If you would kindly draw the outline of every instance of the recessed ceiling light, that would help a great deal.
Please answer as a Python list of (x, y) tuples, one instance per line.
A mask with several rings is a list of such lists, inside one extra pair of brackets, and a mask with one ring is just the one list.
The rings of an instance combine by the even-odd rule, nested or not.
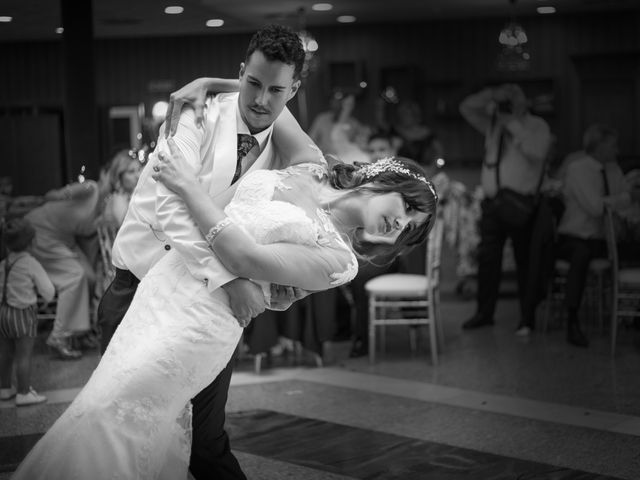
[(210, 19), (206, 21), (206, 26), (209, 27), (220, 27), (224, 25), (224, 20), (220, 19)]
[(56, 33), (58, 34), (62, 34), (64, 32), (64, 28), (62, 27), (57, 27), (55, 30)]
[(12, 17), (10, 16), (0, 16), (0, 22), (2, 22), (7, 23), (12, 21)]
[(540, 14), (552, 14), (556, 12), (556, 8), (552, 6), (541, 6), (537, 7), (537, 12)]
[(337, 17), (337, 21), (340, 23), (352, 23), (356, 21), (356, 17), (351, 15), (344, 15)]
[(179, 14), (183, 12), (184, 10), (185, 9), (181, 6), (169, 6), (165, 8), (164, 12), (167, 14)]
[(312, 10), (317, 11), (329, 11), (333, 9), (333, 5), (329, 3), (317, 3), (312, 5)]

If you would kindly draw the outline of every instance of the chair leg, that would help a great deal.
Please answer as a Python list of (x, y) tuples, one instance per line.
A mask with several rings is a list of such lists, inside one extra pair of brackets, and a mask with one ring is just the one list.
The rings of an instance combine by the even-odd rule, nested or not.
[(254, 369), (255, 373), (259, 375), (261, 372), (261, 368), (263, 353), (259, 353), (255, 355), (254, 360)]
[(436, 325), (432, 320), (429, 326), (430, 345), (431, 351), (431, 357), (433, 366), (438, 366), (437, 343), (437, 338)]
[(408, 330), (409, 335), (410, 347), (412, 355), (415, 355), (417, 350), (417, 328), (415, 327), (409, 326), (409, 332)]
[(376, 329), (375, 320), (375, 310), (374, 297), (370, 295), (369, 300), (369, 343), (368, 347), (369, 351), (369, 360), (370, 364), (375, 364), (375, 352), (376, 348), (375, 337), (375, 327)]
[(611, 357), (615, 358), (616, 341), (618, 321), (618, 316), (617, 312), (618, 308), (618, 290), (617, 285), (614, 285), (613, 290), (612, 302), (611, 325)]
[(598, 312), (598, 318), (599, 326), (601, 333), (604, 333), (604, 311), (603, 307), (604, 287), (603, 275), (598, 273), (597, 282), (597, 290)]
[(442, 323), (442, 319), (440, 309), (440, 298), (439, 289), (434, 292), (434, 320), (436, 328), (438, 343), (438, 347), (440, 350), (444, 350), (444, 331)]

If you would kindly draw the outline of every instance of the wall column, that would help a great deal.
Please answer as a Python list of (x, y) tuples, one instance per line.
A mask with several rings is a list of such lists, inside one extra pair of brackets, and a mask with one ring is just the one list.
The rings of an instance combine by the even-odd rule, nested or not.
[(63, 36), (64, 114), (64, 127), (67, 179), (75, 182), (83, 164), (86, 168), (85, 177), (97, 180), (99, 175), (99, 128), (95, 81), (92, 1), (60, 0), (62, 19), (64, 30)]

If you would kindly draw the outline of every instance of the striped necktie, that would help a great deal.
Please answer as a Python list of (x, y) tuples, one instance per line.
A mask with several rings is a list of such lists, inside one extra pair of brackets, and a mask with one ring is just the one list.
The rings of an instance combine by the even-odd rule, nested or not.
[(237, 163), (236, 168), (231, 184), (232, 185), (238, 180), (242, 173), (242, 161), (252, 149), (258, 145), (257, 140), (252, 135), (246, 134), (238, 134), (237, 149)]

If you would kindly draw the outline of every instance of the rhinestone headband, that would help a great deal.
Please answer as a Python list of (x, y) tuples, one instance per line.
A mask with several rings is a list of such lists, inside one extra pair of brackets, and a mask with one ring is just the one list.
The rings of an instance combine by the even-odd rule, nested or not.
[(392, 157), (386, 157), (375, 162), (362, 166), (361, 169), (366, 179), (371, 179), (381, 174), (381, 173), (390, 171), (413, 178), (426, 184), (429, 189), (437, 200), (438, 197), (434, 187), (430, 181), (429, 181), (422, 175), (414, 173)]

